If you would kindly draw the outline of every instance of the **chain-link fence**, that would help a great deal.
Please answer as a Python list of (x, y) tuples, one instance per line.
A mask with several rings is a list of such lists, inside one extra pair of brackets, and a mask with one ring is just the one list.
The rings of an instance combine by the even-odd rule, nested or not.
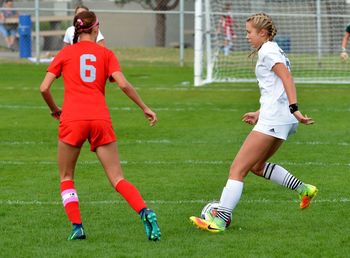
[(84, 1), (64, 0), (59, 1), (47, 0), (13, 0), (13, 7), (6, 6), (7, 0), (2, 0), (1, 9), (1, 13), (12, 11), (17, 12), (16, 16), (6, 18), (0, 21), (0, 26), (10, 27), (11, 26), (16, 29), (15, 38), (15, 43), (9, 47), (4, 34), (0, 33), (0, 56), (7, 52), (18, 52), (18, 56), (25, 57), (28, 55), (38, 58), (47, 52), (54, 53), (62, 48), (65, 31), (72, 23), (75, 7), (79, 4), (83, 4), (96, 13), (99, 18), (100, 24), (100, 29), (105, 39), (106, 46), (113, 49), (124, 47), (137, 47), (146, 48), (159, 47), (181, 47), (182, 50), (187, 47), (193, 47), (193, 18), (194, 0), (153, 0), (149, 1), (143, 0), (102, 0), (96, 1), (88, 0)]

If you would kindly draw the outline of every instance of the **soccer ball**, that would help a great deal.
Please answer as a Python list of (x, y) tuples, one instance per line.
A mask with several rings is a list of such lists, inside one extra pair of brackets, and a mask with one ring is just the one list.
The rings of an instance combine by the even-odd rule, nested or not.
[[(216, 216), (218, 207), (219, 207), (219, 201), (212, 201), (207, 204), (206, 204), (202, 210), (201, 214), (201, 218), (206, 220), (209, 221), (210, 221), (211, 218)], [(226, 228), (231, 224), (232, 216), (231, 214), (230, 220), (226, 223)]]

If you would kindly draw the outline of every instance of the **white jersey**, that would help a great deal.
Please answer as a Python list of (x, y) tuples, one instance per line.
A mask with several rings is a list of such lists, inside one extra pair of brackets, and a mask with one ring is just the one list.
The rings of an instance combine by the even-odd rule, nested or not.
[[(71, 26), (67, 28), (65, 34), (63, 41), (64, 42), (68, 44), (73, 44), (73, 40), (74, 36), (75, 28), (74, 26)], [(104, 37), (100, 31), (99, 29), (98, 35), (96, 41), (97, 42), (98, 42), (104, 39)]]
[(282, 81), (272, 70), (273, 66), (278, 63), (283, 63), (290, 71), (290, 63), (286, 55), (276, 42), (268, 41), (262, 45), (258, 52), (258, 58), (255, 71), (259, 86), (261, 95), (260, 100), (260, 113), (258, 123), (269, 125), (282, 125), (296, 123), (299, 121), (290, 113), (288, 100)]

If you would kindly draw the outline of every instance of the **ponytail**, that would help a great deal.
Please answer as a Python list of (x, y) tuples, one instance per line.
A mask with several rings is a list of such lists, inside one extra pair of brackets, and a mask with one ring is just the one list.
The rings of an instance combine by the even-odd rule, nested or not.
[(99, 25), (99, 24), (98, 20), (94, 12), (86, 11), (79, 13), (74, 17), (73, 24), (75, 29), (74, 34), (73, 40), (73, 44), (77, 43), (80, 35), (82, 32), (91, 34), (93, 27)]

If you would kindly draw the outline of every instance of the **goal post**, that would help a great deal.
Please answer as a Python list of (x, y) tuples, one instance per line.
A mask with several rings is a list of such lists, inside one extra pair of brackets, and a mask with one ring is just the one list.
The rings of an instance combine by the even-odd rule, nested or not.
[(256, 57), (248, 58), (252, 50), (246, 38), (245, 23), (247, 17), (255, 13), (264, 12), (271, 16), (277, 27), (277, 33), (275, 40), (288, 56), (291, 62), (293, 77), (296, 82), (309, 83), (336, 83), (343, 84), (350, 83), (350, 60), (343, 62), (340, 57), (341, 50), (341, 42), (344, 35), (346, 26), (350, 23), (350, 1), (346, 0), (253, 0), (249, 1), (241, 0), (195, 0), (195, 17), (194, 62), (194, 85), (198, 86), (215, 82), (246, 82), (257, 81), (254, 74)]

